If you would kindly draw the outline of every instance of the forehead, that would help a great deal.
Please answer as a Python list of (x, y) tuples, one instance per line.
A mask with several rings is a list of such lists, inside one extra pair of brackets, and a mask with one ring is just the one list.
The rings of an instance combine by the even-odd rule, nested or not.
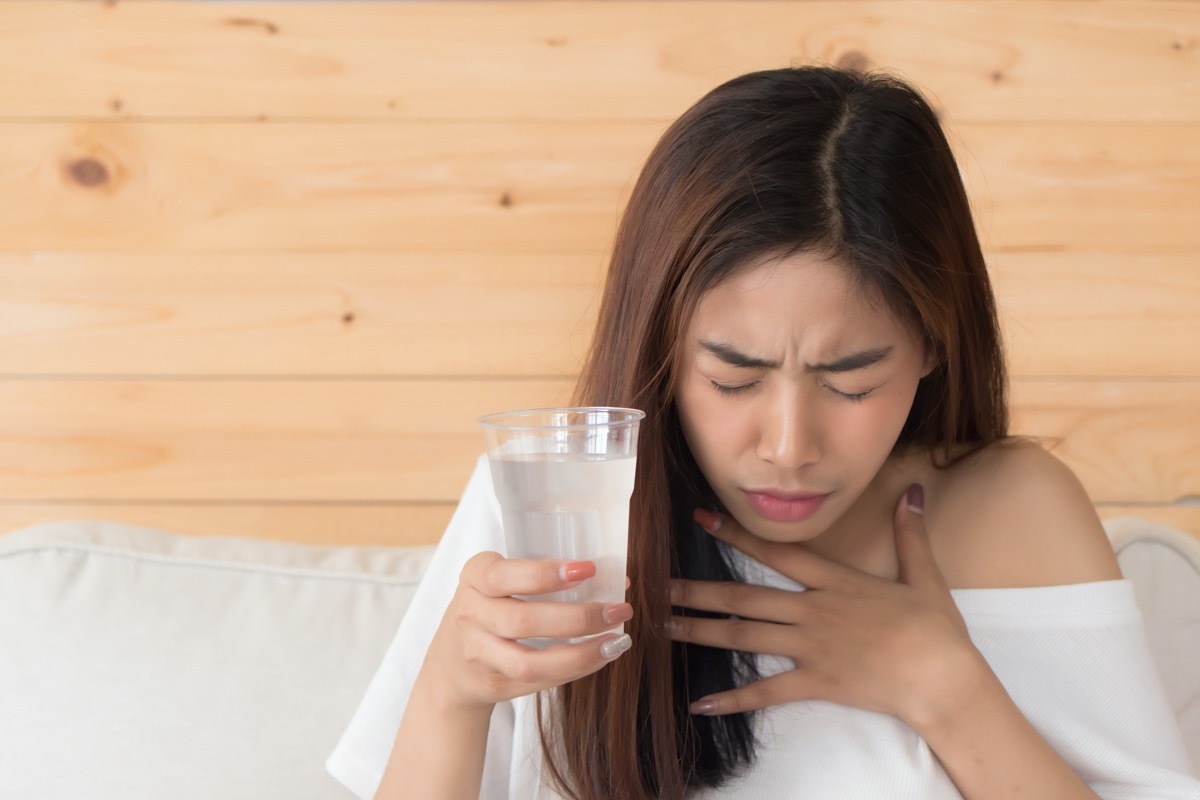
[(837, 261), (808, 253), (802, 253), (783, 258), (770, 258), (751, 263), (701, 296), (689, 327), (690, 338), (713, 334), (733, 336), (757, 332), (756, 339), (772, 339), (801, 329), (819, 338), (840, 338), (856, 333), (871, 337), (898, 337), (908, 333), (907, 326), (901, 323), (876, 290), (855, 279), (851, 268)]

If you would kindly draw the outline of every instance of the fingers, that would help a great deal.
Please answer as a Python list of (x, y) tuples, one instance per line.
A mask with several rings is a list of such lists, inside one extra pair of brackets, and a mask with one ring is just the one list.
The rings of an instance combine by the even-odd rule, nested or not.
[(578, 678), (595, 671), (628, 650), (632, 642), (628, 634), (620, 634), (572, 644), (564, 644), (542, 649), (531, 649), (517, 643), (499, 640), (501, 647), (508, 651), (504, 665), (508, 674), (523, 682), (541, 685), (558, 685)]
[(812, 588), (825, 588), (836, 585), (852, 575), (861, 576), (859, 571), (822, 557), (795, 543), (774, 542), (762, 539), (748, 532), (730, 514), (718, 515), (705, 509), (697, 509), (692, 517), (715, 537), (797, 582)]
[(791, 656), (796, 646), (795, 626), (752, 620), (734, 620), (676, 616), (671, 618), (670, 637), (675, 640), (725, 649), (784, 656)]
[(801, 597), (801, 593), (733, 581), (712, 581), (672, 580), (670, 591), (671, 604), (677, 607), (723, 613), (739, 617), (765, 621), (795, 623), (799, 621), (798, 606)]
[(601, 633), (633, 618), (632, 606), (628, 603), (566, 602), (516, 599), (512, 595), (538, 595), (559, 591), (576, 585), (595, 574), (595, 563), (507, 559), (494, 552), (483, 552), (471, 558), (462, 569), (462, 581), (470, 589), (457, 605), (455, 617), (459, 627), (475, 627), (505, 639), (550, 638), (576, 638)]
[(627, 603), (525, 601), (511, 597), (490, 601), (497, 604), (487, 616), (480, 615), (481, 627), (493, 634), (506, 639), (545, 638), (573, 638), (601, 633), (633, 618), (633, 608)]
[(924, 511), (924, 492), (921, 484), (912, 484), (898, 502), (894, 514), (894, 526), (900, 582), (913, 586), (931, 585), (941, 589), (944, 585), (944, 580), (936, 564), (926, 533)]
[(507, 559), (494, 552), (488, 551), (477, 554), (467, 561), (461, 573), (462, 579), (472, 588), (485, 596), (494, 597), (506, 597), (514, 595), (529, 595), (550, 593), (572, 587), (596, 574), (595, 563), (588, 561), (566, 561)]
[(571, 644), (560, 644), (544, 649), (536, 649), (511, 640), (490, 636), (483, 637), (469, 661), (483, 674), (481, 698), (494, 702), (529, 694), (564, 684), (597, 671), (618, 658), (631, 647), (632, 641), (628, 634), (613, 634)]
[(690, 713), (707, 716), (716, 716), (757, 710), (784, 703), (807, 699), (816, 695), (807, 685), (805, 673), (795, 670), (766, 678), (729, 691), (706, 696), (692, 703), (689, 707)]
[[(507, 559), (492, 551), (473, 556), (463, 567), (458, 587), (426, 656), (426, 664), (437, 662), (438, 670), (458, 701), (470, 705), (495, 703), (558, 686), (598, 670), (632, 647), (630, 636), (610, 630), (634, 617), (630, 603), (566, 602), (521, 599), (512, 595), (543, 595), (570, 588), (595, 575), (595, 563), (588, 561), (569, 562)], [(540, 648), (519, 640), (557, 640), (564, 642)]]

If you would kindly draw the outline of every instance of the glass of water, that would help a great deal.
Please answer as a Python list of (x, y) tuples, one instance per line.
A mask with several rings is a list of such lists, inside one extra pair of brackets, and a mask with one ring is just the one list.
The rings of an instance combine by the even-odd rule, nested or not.
[[(501, 508), (507, 557), (521, 559), (586, 560), (596, 562), (596, 575), (574, 588), (521, 599), (614, 603), (624, 601), (628, 542), (629, 502), (634, 484), (638, 429), (644, 413), (634, 409), (602, 407), (577, 407), (518, 410), (487, 415), (478, 420), (485, 432), (491, 477)], [(521, 640), (539, 648), (560, 642), (554, 638)]]

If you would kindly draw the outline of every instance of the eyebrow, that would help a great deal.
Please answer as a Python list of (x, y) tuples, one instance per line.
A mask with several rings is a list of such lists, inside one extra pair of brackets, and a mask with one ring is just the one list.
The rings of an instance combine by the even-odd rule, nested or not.
[[(807, 371), (814, 372), (843, 373), (866, 368), (882, 362), (891, 356), (894, 348), (890, 345), (856, 352), (830, 362), (806, 365)], [(729, 365), (740, 368), (752, 368), (767, 369), (781, 367), (780, 362), (757, 358), (743, 353), (728, 344), (701, 340), (699, 346)]]

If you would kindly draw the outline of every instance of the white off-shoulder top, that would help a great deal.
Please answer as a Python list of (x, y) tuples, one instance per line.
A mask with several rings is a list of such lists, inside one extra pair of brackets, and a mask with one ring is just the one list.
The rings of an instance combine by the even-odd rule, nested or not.
[[(1200, 790), (1153, 661), (1130, 582), (1112, 581), (1035, 588), (953, 590), (953, 594), (973, 641), (1026, 717), (1099, 796), (1107, 800), (1200, 799)], [(819, 701), (800, 701), (773, 707), (755, 715), (759, 747), (753, 768), (719, 788), (694, 792), (697, 799), (740, 797), (765, 800), (798, 798), (956, 800), (961, 796), (928, 746), (911, 728), (895, 717)], [(464, 562), (480, 550), (505, 551), (500, 516), (485, 458), (481, 458), (424, 579), (354, 717), (326, 764), (330, 773), (360, 798), (371, 798), (377, 788), (425, 652), (452, 597)], [(528, 800), (560, 797), (544, 783), (533, 696), (497, 705), (491, 721), (480, 800)], [(799, 591), (802, 587), (765, 566), (736, 553), (742, 571), (751, 582)], [(764, 676), (792, 667), (787, 659), (760, 655), (758, 665)]]

